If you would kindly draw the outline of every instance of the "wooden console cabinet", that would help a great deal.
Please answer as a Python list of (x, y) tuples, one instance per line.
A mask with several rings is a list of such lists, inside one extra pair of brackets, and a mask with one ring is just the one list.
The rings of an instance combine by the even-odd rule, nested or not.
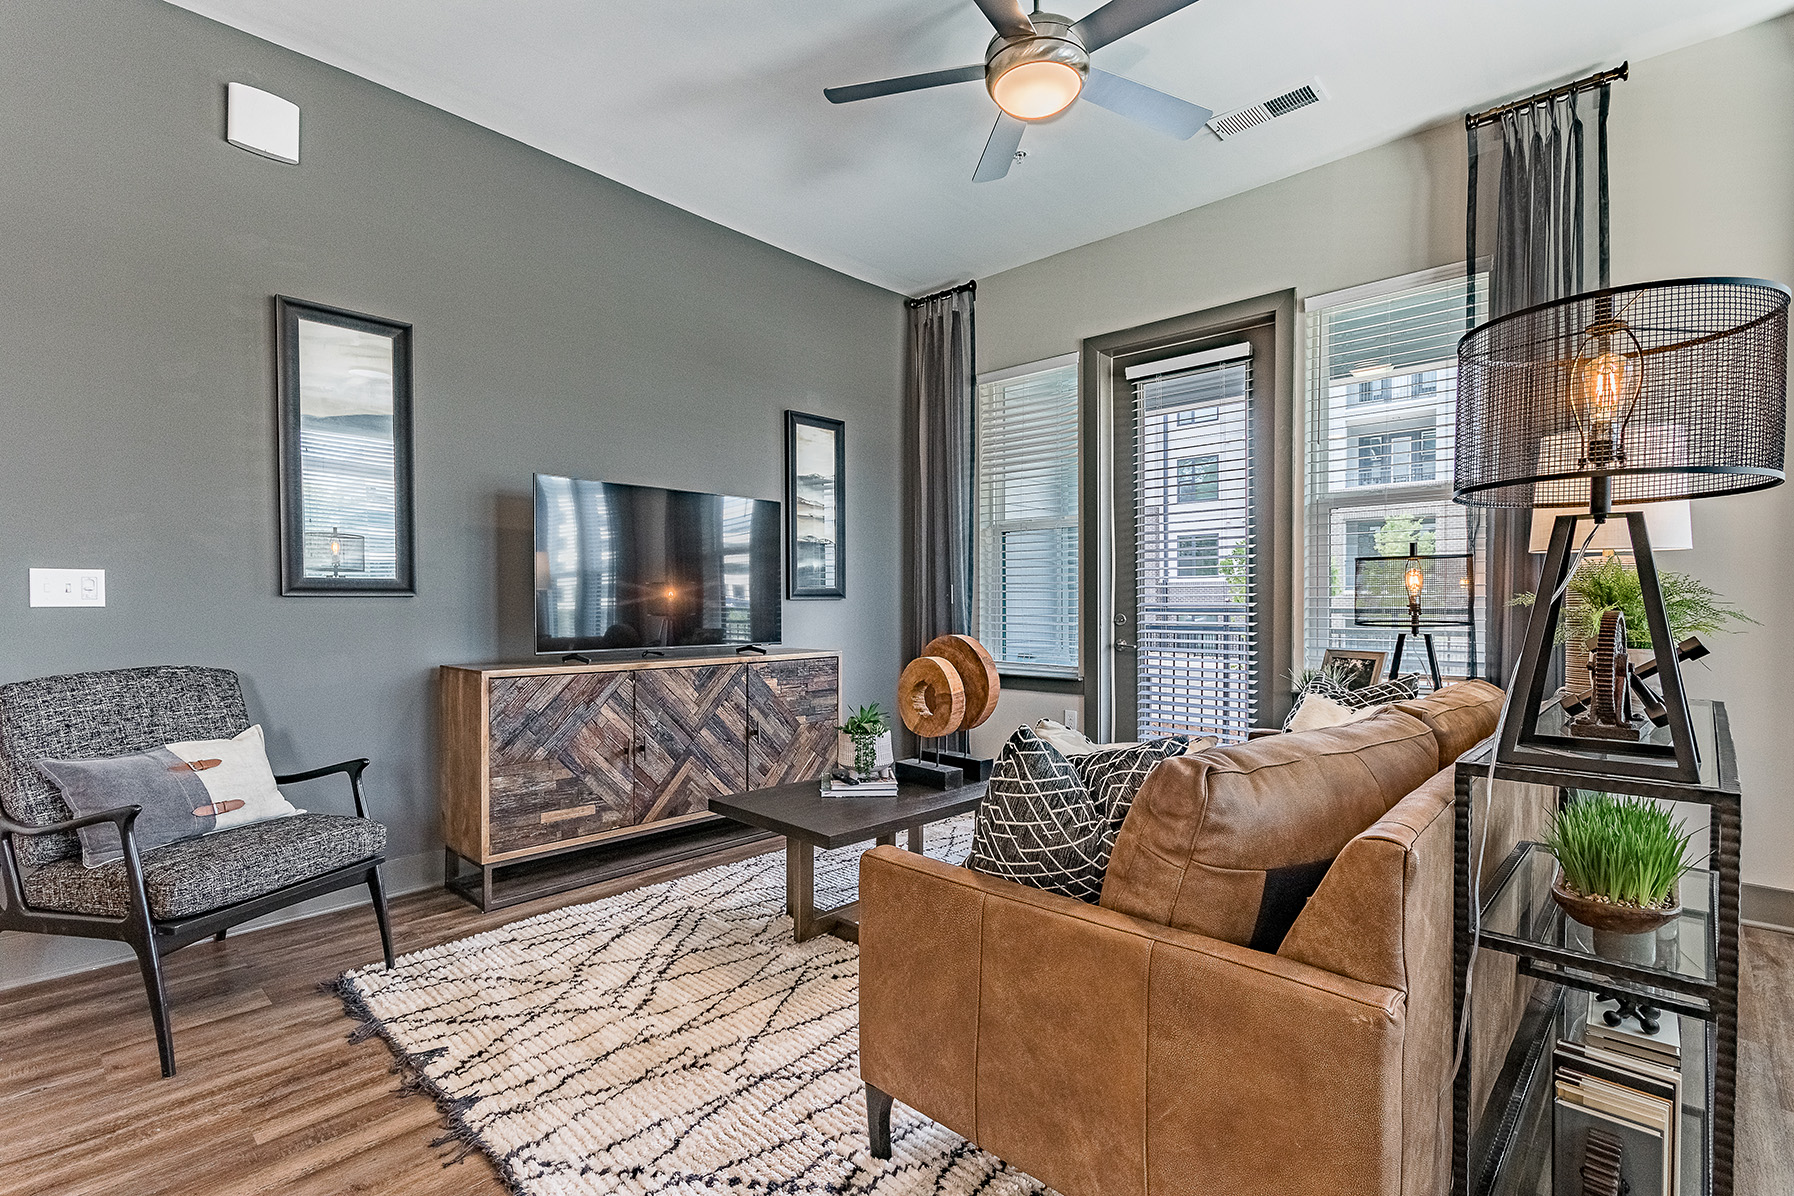
[[(707, 812), (708, 799), (826, 775), (833, 766), (839, 711), (839, 662), (835, 653), (787, 652), (756, 658), (679, 658), (605, 663), (443, 666), (440, 671), (441, 737), (440, 803), (451, 887), (487, 909), (730, 847), (763, 836)], [(478, 866), (474, 876), (462, 878), (462, 861)]]

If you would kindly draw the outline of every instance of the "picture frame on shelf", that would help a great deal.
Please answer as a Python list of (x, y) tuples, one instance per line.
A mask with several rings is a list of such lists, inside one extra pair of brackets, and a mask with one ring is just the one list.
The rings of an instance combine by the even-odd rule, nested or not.
[(845, 598), (845, 519), (844, 515), (845, 421), (790, 410), (786, 411), (786, 525), (788, 596), (793, 599), (836, 599)]
[(412, 428), (411, 325), (283, 296), (275, 296), (277, 425), (282, 595), (354, 593), (407, 596), (415, 594)]
[(1388, 655), (1387, 651), (1369, 651), (1333, 648), (1327, 648), (1324, 652), (1321, 668), (1324, 673), (1342, 678), (1346, 688), (1353, 691), (1367, 688), (1381, 682)]

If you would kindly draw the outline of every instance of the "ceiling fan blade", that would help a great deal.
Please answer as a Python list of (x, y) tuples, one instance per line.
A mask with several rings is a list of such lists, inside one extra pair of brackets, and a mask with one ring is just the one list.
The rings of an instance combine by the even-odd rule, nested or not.
[(873, 82), (824, 89), (824, 95), (830, 102), (838, 104), (963, 82), (980, 81), (985, 77), (985, 67), (979, 64), (887, 79)]
[(1196, 0), (1109, 0), (1111, 1), (1076, 23), (1073, 28), (1089, 51), (1093, 51), (1191, 5)]
[(1034, 33), (1034, 28), (1020, 0), (973, 0), (998, 32), (1007, 37), (1027, 36)]
[(1026, 123), (1000, 112), (973, 176), (973, 182), (993, 181), (1005, 176), (1014, 160)]
[(1119, 76), (1092, 67), (1089, 72), (1080, 97), (1108, 110), (1181, 140), (1187, 140), (1203, 127), (1214, 115), (1211, 110)]

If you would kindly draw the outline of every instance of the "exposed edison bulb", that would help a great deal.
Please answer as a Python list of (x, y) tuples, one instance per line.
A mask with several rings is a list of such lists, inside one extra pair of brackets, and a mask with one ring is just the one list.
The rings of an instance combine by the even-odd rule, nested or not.
[(1584, 464), (1599, 468), (1626, 460), (1621, 439), (1628, 411), (1639, 390), (1637, 355), (1622, 352), (1623, 338), (1632, 338), (1629, 328), (1609, 326), (1592, 331), (1592, 353), (1585, 351), (1577, 363), (1572, 395), (1576, 418), (1583, 436)]
[(1037, 60), (1018, 64), (1006, 71), (991, 83), (989, 90), (999, 107), (1010, 116), (1023, 120), (1037, 120), (1049, 117), (1063, 110), (1079, 97), (1084, 81), (1082, 73), (1062, 61)]
[(1417, 601), (1420, 597), (1424, 584), (1424, 575), (1417, 558), (1410, 558), (1408, 565), (1403, 577), (1404, 585), (1411, 600)]

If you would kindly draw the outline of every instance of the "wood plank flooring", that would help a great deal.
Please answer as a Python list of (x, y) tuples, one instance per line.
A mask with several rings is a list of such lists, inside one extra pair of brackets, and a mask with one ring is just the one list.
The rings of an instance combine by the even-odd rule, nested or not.
[[(166, 961), (176, 1014), (178, 1077), (162, 1081), (136, 966), (124, 965), (0, 994), (0, 1194), (24, 1196), (217, 1196), (255, 1193), (330, 1196), (403, 1192), (409, 1196), (504, 1196), (504, 1188), (483, 1155), (436, 1143), (444, 1126), (425, 1096), (397, 1097), (390, 1053), (378, 1039), (349, 1045), (350, 1023), (320, 983), (379, 957), (372, 915), (363, 908), (187, 948)], [(1794, 937), (1746, 927), (1741, 1019), (1738, 1172), (1739, 1196), (1775, 1196), (1794, 1191)], [(615, 882), (485, 915), (441, 891), (408, 896), (393, 903), (398, 950), (416, 950), (627, 887)], [(720, 861), (714, 859), (664, 870), (646, 879), (659, 880)], [(764, 842), (732, 853), (737, 859), (766, 849)]]

